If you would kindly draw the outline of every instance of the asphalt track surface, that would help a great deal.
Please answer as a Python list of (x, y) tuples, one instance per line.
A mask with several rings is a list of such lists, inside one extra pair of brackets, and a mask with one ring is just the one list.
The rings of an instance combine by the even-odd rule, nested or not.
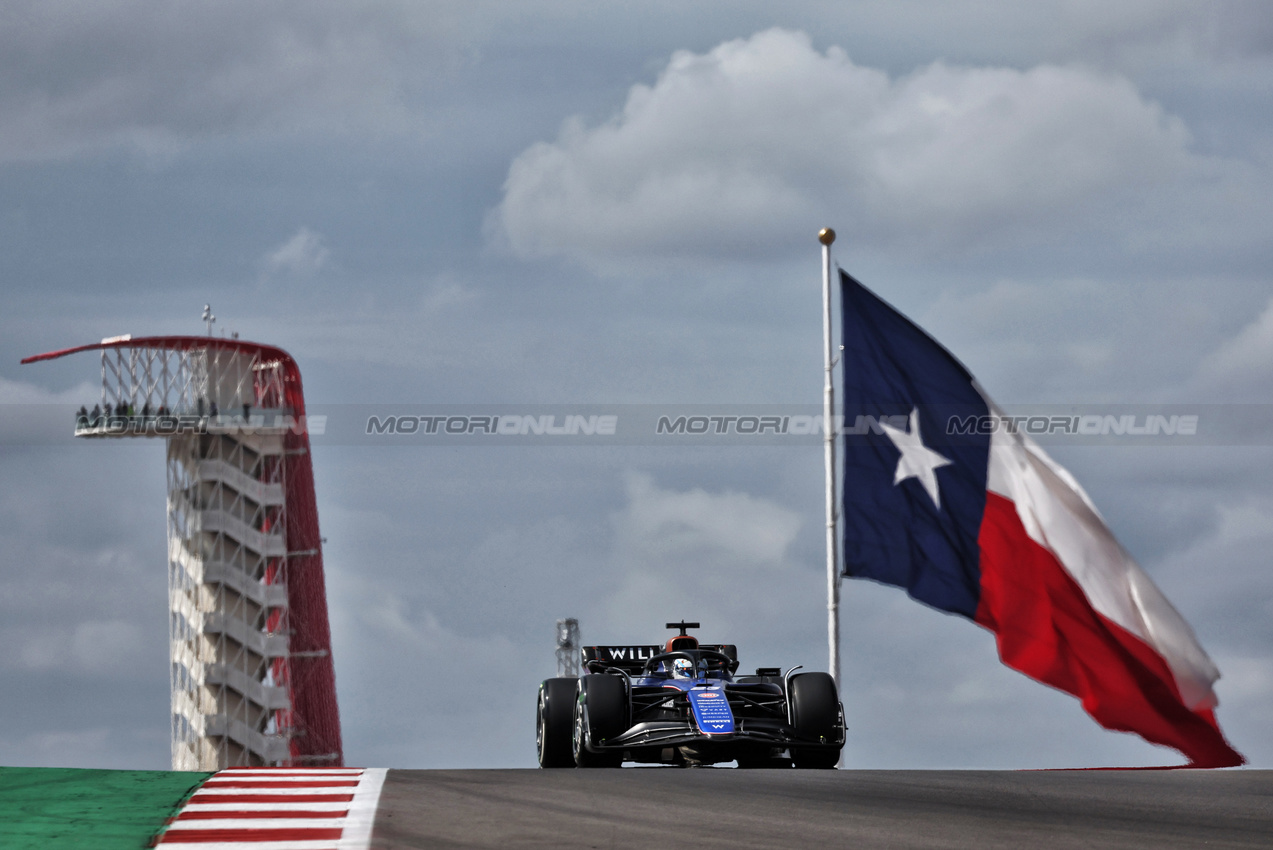
[(790, 848), (807, 847), (832, 848), (1273, 848), (1273, 771), (1070, 771), (1052, 772), (657, 769), (610, 770), (464, 770), (390, 771), (384, 785), (371, 845), (379, 850), (414, 848)]

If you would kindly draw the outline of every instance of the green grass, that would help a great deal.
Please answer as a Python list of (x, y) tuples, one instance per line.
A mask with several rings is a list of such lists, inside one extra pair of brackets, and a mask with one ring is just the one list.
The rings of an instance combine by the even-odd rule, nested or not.
[(151, 839), (210, 773), (197, 772), (129, 771), (51, 768), (0, 768), (0, 846), (6, 850), (63, 850), (140, 850), (149, 846)]

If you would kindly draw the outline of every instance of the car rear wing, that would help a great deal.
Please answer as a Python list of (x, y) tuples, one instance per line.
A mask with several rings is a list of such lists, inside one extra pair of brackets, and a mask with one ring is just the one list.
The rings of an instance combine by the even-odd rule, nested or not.
[[(618, 668), (630, 674), (640, 673), (649, 659), (664, 652), (664, 647), (659, 645), (605, 645), (581, 647), (581, 658), (584, 668), (593, 673), (599, 673), (608, 668)], [(733, 661), (737, 661), (737, 645), (714, 645), (702, 644), (699, 648), (723, 653)]]

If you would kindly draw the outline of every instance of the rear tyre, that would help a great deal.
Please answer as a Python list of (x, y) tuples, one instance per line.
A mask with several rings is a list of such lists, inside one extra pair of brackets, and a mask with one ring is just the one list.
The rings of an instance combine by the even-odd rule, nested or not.
[[(790, 702), (793, 726), (798, 737), (804, 740), (822, 741), (829, 744), (839, 739), (838, 726), (840, 707), (835, 683), (828, 673), (812, 672), (791, 677), (788, 698)], [(803, 747), (793, 746), (790, 751), (795, 768), (818, 769), (834, 769), (839, 761), (840, 747)]]
[(602, 744), (626, 731), (628, 727), (628, 696), (624, 681), (616, 676), (604, 675), (586, 675), (579, 680), (573, 721), (572, 752), (574, 763), (581, 768), (606, 767), (620, 767), (622, 763), (622, 751), (593, 753), (587, 749), (587, 743)]
[(575, 767), (571, 741), (577, 680), (573, 678), (554, 678), (543, 681), (539, 690), (537, 711), (536, 736), (538, 762), (541, 768)]

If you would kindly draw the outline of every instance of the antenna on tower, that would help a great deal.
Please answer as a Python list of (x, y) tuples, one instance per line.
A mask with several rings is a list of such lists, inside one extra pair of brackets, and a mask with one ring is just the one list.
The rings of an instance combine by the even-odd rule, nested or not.
[(207, 334), (210, 338), (212, 335), (212, 324), (216, 321), (216, 317), (212, 313), (211, 308), (209, 304), (205, 304), (203, 310), (202, 319), (206, 324), (207, 330)]
[(573, 618), (557, 619), (557, 647), (556, 652), (558, 677), (578, 677), (580, 673), (580, 632), (578, 619)]

